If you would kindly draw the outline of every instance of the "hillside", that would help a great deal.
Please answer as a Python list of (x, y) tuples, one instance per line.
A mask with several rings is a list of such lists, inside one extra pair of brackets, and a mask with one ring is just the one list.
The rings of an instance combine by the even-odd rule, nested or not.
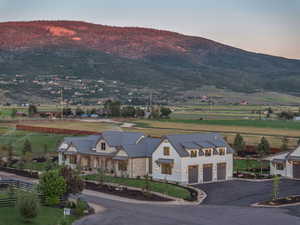
[[(8, 98), (17, 98), (18, 94), (11, 92), (15, 88), (21, 87), (20, 92), (25, 96), (34, 94), (39, 97), (56, 98), (58, 86), (65, 86), (68, 82), (67, 95), (71, 98), (76, 98), (75, 90), (81, 90), (78, 95), (82, 98), (102, 98), (114, 95), (118, 98), (133, 92), (147, 93), (147, 89), (151, 88), (167, 97), (186, 90), (197, 89), (205, 85), (211, 85), (224, 89), (240, 92), (249, 93), (263, 90), (295, 94), (299, 95), (300, 77), (300, 60), (294, 60), (249, 52), (199, 37), (188, 36), (172, 32), (142, 28), (106, 26), (74, 21), (36, 21), (32, 22), (12, 22), (0, 23), (0, 89), (9, 90)], [(57, 84), (48, 86), (49, 81)], [(80, 84), (75, 83), (78, 79), (82, 80)], [(92, 81), (102, 81), (95, 84)]]

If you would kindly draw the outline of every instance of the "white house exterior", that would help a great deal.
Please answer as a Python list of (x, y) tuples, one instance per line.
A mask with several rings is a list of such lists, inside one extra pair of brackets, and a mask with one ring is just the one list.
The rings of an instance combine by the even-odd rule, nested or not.
[(153, 171), (152, 175), (153, 179), (167, 180), (184, 184), (192, 184), (232, 179), (233, 173), (233, 151), (223, 139), (222, 137), (217, 134), (182, 134), (180, 135), (168, 135), (162, 138), (160, 143), (152, 155), (153, 167)]
[(291, 151), (288, 151), (273, 155), (265, 158), (266, 160), (270, 161), (270, 174), (273, 175), (280, 175), (284, 177), (296, 179), (300, 179), (300, 146), (298, 146), (295, 150)]
[(75, 137), (65, 138), (59, 149), (59, 165), (64, 164), (74, 168), (79, 166), (84, 169), (91, 170), (101, 168), (107, 172), (119, 176), (126, 176), (132, 178), (141, 177), (148, 175), (157, 180), (167, 180), (171, 182), (176, 182), (184, 184), (192, 184), (225, 180), (231, 179), (233, 174), (233, 151), (220, 135), (216, 134), (186, 134), (168, 135), (161, 138), (156, 138), (148, 137), (142, 133), (111, 131), (106, 131), (101, 134), (84, 137)]

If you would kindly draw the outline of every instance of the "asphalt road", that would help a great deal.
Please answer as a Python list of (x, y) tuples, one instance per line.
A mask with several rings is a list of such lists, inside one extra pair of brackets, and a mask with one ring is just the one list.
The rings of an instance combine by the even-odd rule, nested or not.
[[(300, 206), (276, 209), (266, 208), (252, 208), (248, 205), (254, 203), (258, 200), (264, 200), (269, 199), (271, 191), (271, 182), (256, 183), (241, 181), (228, 181), (230, 182), (196, 185), (207, 192), (208, 196), (204, 204), (197, 206), (173, 206), (157, 205), (131, 204), (87, 196), (82, 196), (87, 200), (94, 203), (99, 204), (106, 208), (104, 212), (87, 217), (75, 223), (77, 225), (171, 225), (282, 225), (287, 224), (296, 225), (300, 224)], [(281, 191), (282, 195), (289, 194), (300, 194), (300, 181), (283, 180), (281, 184)]]

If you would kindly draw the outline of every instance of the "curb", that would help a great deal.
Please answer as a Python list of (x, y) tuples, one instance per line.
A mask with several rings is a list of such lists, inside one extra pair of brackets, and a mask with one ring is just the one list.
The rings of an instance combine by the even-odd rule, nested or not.
[(272, 181), (272, 178), (266, 179), (252, 179), (238, 178), (233, 178), (232, 180), (246, 181), (251, 182), (261, 182)]
[[(86, 191), (90, 192), (90, 190), (92, 194), (92, 192), (96, 192), (91, 195), (95, 196), (96, 193), (99, 193), (103, 198), (115, 200), (119, 200), (123, 202), (146, 204), (154, 204), (175, 205), (198, 205), (202, 203), (207, 196), (205, 192), (201, 190), (188, 185), (180, 185), (184, 188), (188, 188), (192, 189), (197, 192), (197, 200), (192, 202), (193, 201), (188, 201), (183, 199), (174, 197), (164, 194), (152, 191), (149, 191), (149, 193), (162, 197), (169, 199), (171, 199), (171, 201), (149, 201), (137, 200), (110, 194), (104, 193), (97, 191), (88, 189), (84, 189), (83, 194), (85, 190)], [(126, 187), (127, 189), (132, 190), (142, 191), (142, 189), (140, 188), (123, 185), (119, 185), (114, 183), (104, 183), (115, 187)], [(89, 181), (97, 184), (99, 182), (93, 181)]]
[(279, 205), (272, 205), (274, 206), (270, 205), (262, 205), (258, 203), (255, 203), (250, 205), (251, 207), (266, 208), (280, 208), (292, 206), (296, 206), (300, 205), (300, 202), (296, 203), (287, 204)]

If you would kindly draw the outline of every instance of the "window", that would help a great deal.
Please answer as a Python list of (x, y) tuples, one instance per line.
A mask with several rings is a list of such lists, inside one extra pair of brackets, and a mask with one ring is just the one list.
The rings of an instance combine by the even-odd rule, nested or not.
[(206, 149), (208, 150), (205, 150), (205, 156), (211, 156), (212, 154), (211, 150), (210, 149)]
[(127, 171), (127, 161), (119, 161), (118, 164), (118, 169), (121, 171)]
[(152, 174), (152, 158), (149, 158), (149, 162), (148, 165), (149, 163), (149, 168), (148, 169), (150, 174)]
[(223, 148), (219, 148), (219, 155), (225, 155), (225, 149)]
[(101, 143), (101, 150), (106, 150), (106, 143)]
[(69, 158), (69, 162), (72, 164), (76, 164), (77, 160), (77, 159), (76, 155), (70, 155)]
[(197, 150), (193, 150), (190, 152), (190, 156), (193, 157), (197, 157)]
[(161, 172), (162, 174), (171, 175), (172, 173), (172, 168), (170, 164), (162, 163), (161, 166)]
[(282, 163), (277, 163), (276, 166), (276, 170), (284, 170), (284, 164)]
[(165, 147), (164, 146), (163, 151), (164, 156), (166, 156), (170, 155), (170, 148), (169, 147)]

